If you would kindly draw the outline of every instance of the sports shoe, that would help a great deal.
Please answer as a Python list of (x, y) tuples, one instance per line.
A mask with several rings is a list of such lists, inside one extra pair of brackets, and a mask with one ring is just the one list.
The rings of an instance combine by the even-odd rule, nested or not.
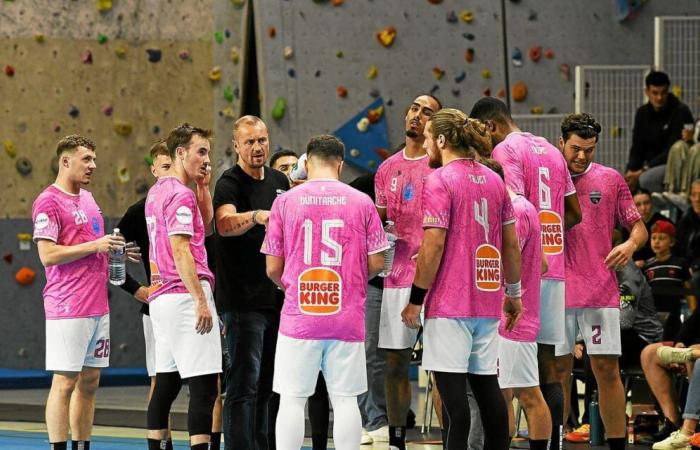
[(690, 450), (690, 444), (691, 436), (687, 436), (680, 430), (671, 433), (669, 437), (662, 441), (654, 443), (652, 447), (653, 450)]
[(375, 430), (367, 432), (371, 438), (373, 442), (377, 443), (382, 442), (389, 442), (389, 429), (388, 424)]
[(693, 352), (693, 348), (679, 348), (664, 346), (657, 348), (657, 355), (661, 362), (665, 364), (683, 364), (687, 362), (694, 361)]
[(667, 419), (665, 419), (662, 428), (657, 432), (652, 435), (653, 442), (658, 442), (663, 440), (669, 437), (673, 432), (678, 430), (678, 427), (674, 423)]
[(362, 428), (361, 442), (361, 445), (366, 445), (371, 444), (374, 442), (372, 437), (369, 434), (366, 429)]
[(588, 443), (590, 439), (590, 424), (583, 424), (576, 429), (565, 434), (565, 440), (569, 442), (576, 443)]
[(691, 438), (690, 440), (690, 444), (693, 449), (700, 448), (700, 433), (695, 433)]

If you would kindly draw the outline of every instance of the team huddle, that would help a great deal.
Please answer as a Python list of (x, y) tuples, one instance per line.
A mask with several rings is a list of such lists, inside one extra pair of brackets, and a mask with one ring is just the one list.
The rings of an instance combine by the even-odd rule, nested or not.
[[(511, 400), (516, 396), (526, 412), (531, 449), (561, 448), (564, 412), (577, 336), (583, 337), (598, 384), (601, 415), (611, 450), (626, 447), (625, 393), (619, 376), (620, 334), (620, 302), (615, 271), (624, 268), (647, 239), (647, 232), (624, 179), (617, 171), (593, 162), (601, 126), (588, 114), (571, 114), (563, 120), (558, 148), (545, 139), (517, 129), (505, 104), (491, 96), (480, 99), (468, 113), (443, 107), (436, 97), (420, 94), (407, 108), (404, 147), (380, 165), (372, 183), (375, 199), (340, 181), (346, 150), (343, 142), (328, 134), (309, 139), (304, 163), (307, 178), (290, 183), (282, 173), (264, 167), (269, 151), (267, 129), (260, 118), (245, 115), (234, 124), (234, 148), (239, 155), (239, 170), (282, 185), (268, 210), (210, 197), (210, 131), (183, 124), (152, 148), (154, 183), (141, 206), (145, 220), (148, 287), (135, 283), (131, 293), (149, 307), (143, 327), (152, 344), (148, 373), (154, 378), (147, 414), (148, 449), (170, 449), (169, 411), (185, 379), (189, 386), (188, 427), (191, 449), (219, 449), (221, 433), (220, 374), (222, 370), (222, 342), (217, 309), (224, 273), (209, 270), (205, 237), (213, 233), (225, 237), (260, 230), (267, 275), (284, 296), (275, 347), (272, 388), (280, 397), (269, 449), (299, 449), (303, 446), (305, 406), (322, 373), (334, 414), (333, 442), (338, 450), (357, 449), (362, 444), (364, 415), (357, 398), (373, 387), (369, 346), (384, 350), (386, 361), (385, 387), (389, 450), (405, 450), (406, 418), (410, 405), (409, 363), (417, 338), (423, 342), (422, 367), (432, 373), (445, 449), (465, 449), (475, 435), (467, 395), (474, 395), (481, 419), (485, 447), (506, 450), (515, 427)], [(86, 189), (96, 167), (95, 143), (73, 134), (58, 143), (59, 172), (55, 183), (43, 191), (33, 204), (34, 237), (47, 277), (44, 299), (46, 317), (47, 369), (55, 373), (45, 412), (51, 449), (66, 450), (69, 427), (74, 448), (88, 450), (100, 371), (109, 362), (108, 254), (124, 248), (129, 261), (141, 260), (140, 247), (125, 243), (125, 236), (107, 231), (98, 205)], [(369, 320), (368, 282), (386, 269), (376, 321)], [(613, 230), (618, 225), (629, 230), (629, 239), (613, 248)], [(385, 267), (385, 251), (394, 251), (392, 267)], [(237, 448), (226, 433), (226, 448)], [(391, 242), (383, 224), (392, 226)]]

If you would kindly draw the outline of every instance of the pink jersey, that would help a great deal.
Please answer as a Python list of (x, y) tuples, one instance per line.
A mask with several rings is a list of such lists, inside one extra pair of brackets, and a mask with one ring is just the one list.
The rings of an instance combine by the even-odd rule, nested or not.
[(364, 314), (368, 276), (368, 255), (385, 250), (389, 246), (378, 215), (368, 196), (336, 180), (313, 179), (279, 196), (273, 204), (266, 235), (261, 251), (265, 254), (284, 258), (282, 281), (285, 292), (285, 300), (281, 315), (279, 333), (297, 339), (330, 339), (346, 341), (363, 341), (365, 334)]
[(612, 248), (613, 232), (617, 224), (627, 228), (641, 219), (629, 189), (622, 176), (615, 170), (593, 162), (584, 173), (573, 178), (582, 212), (582, 221), (566, 233), (566, 308), (591, 308), (612, 307), (619, 308), (620, 304), (617, 279), (614, 269), (606, 269), (604, 261)]
[(428, 165), (428, 155), (412, 160), (402, 151), (393, 155), (380, 165), (375, 177), (375, 183), (376, 205), (381, 208), (386, 208), (387, 220), (394, 222), (397, 236), (395, 255), (391, 274), (384, 281), (384, 287), (402, 288), (411, 286), (415, 275), (416, 265), (416, 260), (411, 258), (418, 253), (423, 235), (422, 222), (422, 194), (425, 177), (433, 171)]
[(524, 196), (538, 211), (540, 220), (543, 249), (548, 258), (549, 270), (541, 277), (546, 279), (563, 280), (565, 276), (564, 249), (564, 197), (576, 192), (564, 158), (560, 151), (544, 138), (523, 132), (512, 132), (504, 140), (494, 148), (493, 158), (501, 164), (504, 170), (506, 182), (513, 192)]
[(516, 219), (516, 227), (521, 253), (521, 273), (523, 314), (513, 330), (509, 332), (505, 330), (505, 316), (502, 315), (499, 330), (500, 335), (512, 341), (535, 342), (539, 332), (540, 324), (540, 294), (542, 249), (539, 219), (537, 211), (532, 204), (519, 195), (512, 199), (512, 204)]
[(175, 293), (187, 293), (188, 291), (176, 269), (170, 239), (170, 235), (185, 235), (190, 236), (190, 248), (194, 261), (196, 271), (200, 280), (208, 281), (210, 285), (214, 287), (214, 277), (207, 265), (207, 255), (204, 243), (205, 239), (205, 229), (193, 190), (184, 185), (176, 177), (163, 177), (158, 180), (148, 193), (145, 206), (145, 213), (149, 239), (149, 257), (151, 272), (151, 285), (149, 289), (149, 302), (161, 295)]
[(447, 228), (443, 257), (434, 282), (426, 297), (425, 318), (500, 318), (503, 299), (501, 254), (503, 225), (515, 222), (513, 208), (504, 183), (496, 173), (471, 159), (459, 159), (451, 162), (426, 177), (423, 193), (423, 228)]
[[(89, 255), (72, 262), (54, 265), (45, 268), (47, 282), (43, 294), (46, 319), (58, 319), (102, 316), (109, 313), (107, 288), (108, 278), (108, 255), (103, 253)], [(104, 222), (99, 208), (90, 192), (81, 189), (79, 194), (70, 194), (53, 185), (47, 188), (38, 196), (33, 205), (32, 212), (34, 227), (33, 237), (35, 241), (43, 239), (52, 241), (61, 246), (72, 246), (95, 240), (105, 235)]]

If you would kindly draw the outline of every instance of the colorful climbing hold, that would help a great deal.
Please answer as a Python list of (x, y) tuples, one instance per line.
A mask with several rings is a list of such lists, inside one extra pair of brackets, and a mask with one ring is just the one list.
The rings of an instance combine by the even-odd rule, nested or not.
[(516, 102), (523, 102), (526, 98), (528, 93), (528, 89), (526, 84), (522, 81), (518, 81), (512, 85), (511, 94), (512, 99)]
[(241, 8), (245, 5), (246, 1), (247, 0), (231, 0), (231, 2), (235, 8)]
[(367, 79), (374, 79), (377, 77), (378, 73), (378, 69), (376, 65), (372, 65), (368, 70), (367, 75)]
[(350, 155), (354, 158), (356, 158), (360, 156), (360, 151), (358, 149), (354, 148), (350, 150)]
[(273, 107), (271, 111), (271, 116), (275, 121), (279, 121), (285, 116), (286, 110), (286, 99), (283, 97), (278, 97), (275, 102)]
[(113, 125), (113, 128), (115, 132), (121, 136), (126, 136), (130, 135), (133, 129), (133, 127), (130, 123), (122, 121), (115, 121)]
[(461, 91), (461, 90), (457, 88), (453, 88), (451, 91), (451, 94), (452, 92), (453, 96), (458, 97), (460, 95)]
[(486, 79), (492, 78), (491, 77), (491, 71), (488, 69), (482, 69), (481, 72), (481, 76)]
[(384, 148), (375, 148), (374, 151), (382, 160), (384, 160), (388, 159), (389, 156), (391, 156), (388, 150)]
[(225, 100), (229, 102), (232, 102), (233, 100), (233, 91), (231, 86), (229, 85), (228, 85), (224, 87), (223, 94)]
[(83, 64), (91, 64), (93, 63), (93, 59), (92, 52), (88, 49), (84, 51), (81, 57)]
[(528, 21), (536, 21), (537, 19), (537, 12), (533, 10), (530, 10), (528, 16)]
[[(440, 86), (436, 84), (434, 84), (431, 88), (429, 92), (431, 93), (429, 94), (435, 94), (440, 88)], [(391, 106), (388, 101), (387, 104), (387, 105)]]
[(38, 43), (43, 43), (45, 42), (45, 38), (44, 34), (40, 33), (36, 33), (35, 35), (34, 33), (34, 40)]
[(61, 128), (61, 125), (58, 123), (54, 123), (53, 126), (53, 131), (56, 132), (60, 132)]
[(214, 33), (214, 37), (215, 41), (219, 44), (223, 43), (224, 39), (224, 33), (221, 31), (215, 31)]
[(335, 53), (336, 58), (343, 58), (344, 54), (342, 50), (340, 50), (336, 51), (336, 55)]
[(471, 33), (463, 33), (462, 36), (466, 39), (470, 41), (473, 41), (475, 39), (475, 35)]
[(101, 110), (102, 113), (106, 116), (111, 116), (113, 112), (113, 106), (111, 105), (105, 105)]
[(316, 70), (315, 74), (313, 75), (318, 78), (319, 77), (321, 76), (321, 72), (320, 70)]
[(450, 11), (447, 13), (446, 20), (449, 23), (457, 23), (458, 21), (459, 20), (455, 11)]
[(375, 88), (372, 88), (369, 93), (370, 97), (374, 98), (378, 98), (380, 96), (380, 92), (379, 89)]
[(474, 20), (474, 15), (472, 11), (468, 10), (465, 10), (461, 12), (460, 16), (463, 22), (470, 23)]
[(541, 58), (542, 54), (542, 48), (539, 46), (534, 46), (536, 47), (531, 47), (528, 52), (530, 60), (534, 62), (538, 62)]
[(445, 71), (441, 68), (436, 66), (432, 69), (432, 73), (434, 77), (438, 80), (442, 79), (444, 77), (445, 73)]
[(516, 67), (521, 67), (523, 64), (523, 57), (522, 53), (520, 49), (516, 47), (513, 51), (511, 57), (512, 64)]
[(344, 0), (333, 0), (332, 3), (333, 6), (336, 7), (341, 6), (344, 2)]
[(454, 81), (457, 83), (461, 83), (466, 77), (466, 73), (465, 71), (461, 71), (456, 77), (455, 75)]
[(108, 36), (102, 33), (99, 33), (97, 37), (97, 42), (102, 45), (108, 42)]
[(15, 73), (15, 70), (13, 66), (8, 64), (9, 65), (5, 65), (4, 69), (4, 73), (9, 77), (13, 77)]
[(188, 50), (184, 49), (183, 49), (178, 52), (178, 56), (181, 60), (185, 60), (185, 61), (190, 59), (190, 53)]
[(294, 53), (293, 48), (290, 46), (285, 46), (283, 50), (283, 55), (284, 59), (290, 59), (293, 57)]
[(338, 97), (343, 98), (347, 97), (348, 93), (348, 89), (344, 86), (341, 85), (336, 88), (336, 93)]
[(386, 48), (390, 47), (393, 43), (397, 34), (397, 30), (394, 26), (390, 26), (380, 31), (376, 35), (379, 42)]
[(544, 53), (544, 57), (547, 59), (553, 59), (555, 55), (554, 51), (551, 49), (547, 49)]
[(162, 57), (162, 52), (160, 49), (152, 48), (151, 48), (146, 50), (146, 51), (148, 55), (148, 61), (152, 63), (156, 63), (160, 61)]
[(491, 91), (490, 87), (486, 87), (483, 92), (483, 96), (490, 97), (491, 95)]
[(502, 88), (498, 91), (497, 96), (497, 97), (501, 98), (505, 98), (506, 94), (506, 93), (505, 89)]
[(224, 32), (224, 34), (226, 38), (230, 38), (232, 33), (231, 32), (229, 29), (226, 29)]
[(231, 60), (234, 64), (238, 64), (240, 57), (239, 53), (239, 49), (236, 47), (232, 47), (230, 52), (230, 56)]
[(436, 5), (442, 3), (442, 0), (428, 0), (430, 4)]
[(9, 157), (14, 158), (16, 155), (16, 150), (14, 142), (8, 139), (3, 141), (3, 147), (5, 152)]
[(384, 106), (382, 105), (374, 109), (369, 109), (367, 117), (370, 123), (374, 124), (378, 122), (379, 122), (384, 113)]
[(158, 125), (154, 125), (152, 128), (152, 132), (155, 134), (158, 134), (160, 131), (160, 127)]
[(125, 57), (127, 53), (127, 49), (125, 46), (121, 45), (120, 45), (115, 48), (115, 54), (118, 58), (122, 59), (125, 58)]
[(222, 72), (221, 67), (217, 66), (214, 66), (210, 71), (208, 75), (208, 77), (212, 82), (216, 82), (220, 80), (222, 76)]
[(29, 159), (25, 157), (21, 157), (16, 160), (15, 169), (23, 176), (29, 175), (32, 171), (32, 164)]
[(274, 26), (270, 26), (267, 31), (268, 37), (271, 38), (275, 38), (276, 34), (276, 29)]
[(235, 119), (236, 115), (232, 107), (228, 106), (229, 107), (224, 108), (220, 113), (221, 116), (227, 119)]
[(124, 167), (122, 167), (117, 170), (117, 175), (119, 180), (122, 184), (127, 182), (130, 181), (130, 174), (128, 168)]
[(31, 284), (34, 280), (36, 276), (36, 272), (31, 269), (31, 268), (24, 266), (17, 271), (15, 275), (15, 279), (17, 283), (23, 286), (27, 286)]
[(365, 117), (363, 117), (357, 122), (356, 127), (359, 132), (363, 133), (367, 131), (369, 127), (370, 123), (369, 119)]
[(672, 86), (671, 91), (672, 92), (674, 96), (679, 97), (679, 98), (682, 97), (682, 93), (683, 91), (681, 86), (676, 84)]
[(289, 68), (287, 72), (289, 77), (291, 78), (295, 78), (296, 74), (295, 69), (291, 68)]
[(149, 166), (153, 165), (154, 160), (149, 153), (144, 156), (144, 162)]
[(621, 127), (616, 125), (611, 127), (611, 135), (613, 138), (617, 138), (621, 137), (622, 133), (622, 131)]
[(68, 113), (72, 118), (76, 118), (78, 117), (80, 113), (79, 109), (76, 106), (72, 105), (71, 106)]
[(544, 110), (542, 106), (533, 106), (530, 111), (532, 115), (533, 114), (535, 115), (539, 115), (543, 114)]
[(3, 260), (8, 264), (12, 264), (13, 260), (13, 254), (8, 252), (9, 253), (4, 254), (3, 256)]
[(98, 10), (98, 11), (103, 12), (111, 10), (113, 5), (111, 0), (97, 0), (96, 2), (96, 6)]
[(475, 54), (475, 50), (472, 48), (468, 48), (465, 52), (465, 60), (469, 63), (473, 62)]
[(570, 81), (570, 68), (568, 64), (560, 64), (559, 69), (560, 77), (565, 81)]

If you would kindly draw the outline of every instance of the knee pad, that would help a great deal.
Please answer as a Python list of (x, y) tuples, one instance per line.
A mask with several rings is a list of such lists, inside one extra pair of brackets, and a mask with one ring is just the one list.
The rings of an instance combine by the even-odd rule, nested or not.
[(176, 398), (181, 388), (182, 382), (178, 372), (170, 372), (166, 373), (157, 373), (154, 391), (148, 406), (147, 417), (147, 428), (150, 430), (160, 430), (168, 428), (168, 418), (171, 406), (173, 402)]
[(190, 436), (206, 434), (210, 434), (212, 426), (212, 414), (213, 408), (217, 395), (217, 374), (208, 374), (199, 376), (193, 377), (188, 380), (190, 392), (190, 398), (188, 410), (188, 430)]

